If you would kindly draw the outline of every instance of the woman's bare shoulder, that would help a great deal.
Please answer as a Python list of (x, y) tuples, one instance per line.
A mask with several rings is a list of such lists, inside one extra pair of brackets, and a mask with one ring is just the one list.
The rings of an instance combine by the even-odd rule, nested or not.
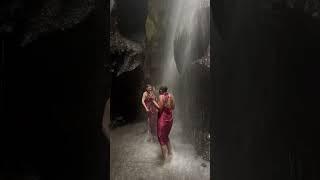
[(143, 93), (143, 96), (147, 96), (147, 92), (145, 90)]
[(159, 96), (159, 100), (163, 100), (164, 99), (164, 95), (160, 94)]

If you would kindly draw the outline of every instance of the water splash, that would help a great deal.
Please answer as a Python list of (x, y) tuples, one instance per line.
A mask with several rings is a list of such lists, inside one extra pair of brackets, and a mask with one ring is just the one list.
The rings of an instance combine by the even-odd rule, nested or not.
[(173, 159), (168, 163), (162, 164), (160, 148), (158, 143), (151, 143), (146, 141), (146, 135), (144, 129), (144, 122), (138, 122), (140, 123), (130, 125), (111, 131), (111, 141), (117, 143), (112, 143), (111, 150), (111, 179), (116, 180), (128, 179), (137, 180), (146, 180), (150, 179), (155, 180), (161, 180), (176, 179), (178, 180), (209, 179), (210, 171), (209, 163), (201, 159), (201, 157), (197, 156), (191, 144), (181, 139), (183, 131), (178, 124), (174, 124), (174, 130), (170, 136), (172, 142), (174, 153)]

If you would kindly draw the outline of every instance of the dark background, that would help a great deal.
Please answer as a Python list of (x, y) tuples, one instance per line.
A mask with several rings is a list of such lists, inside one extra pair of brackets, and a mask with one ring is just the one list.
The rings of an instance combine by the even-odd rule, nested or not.
[[(287, 8), (285, 1), (225, 0), (227, 1), (215, 1), (213, 5), (212, 43), (213, 65), (212, 73), (214, 94), (213, 105), (213, 128), (215, 133), (214, 154), (214, 179), (223, 180), (235, 179), (240, 180), (308, 180), (319, 179), (319, 150), (318, 146), (319, 132), (318, 122), (319, 118), (319, 83), (318, 85), (320, 63), (319, 58), (320, 41), (319, 30), (319, 19), (306, 13), (302, 7)], [(307, 1), (296, 1), (302, 4)]]
[(148, 1), (146, 0), (134, 0), (136, 1), (128, 0), (119, 0), (117, 1), (118, 5), (118, 9), (119, 19), (120, 17), (121, 21), (119, 24), (120, 33), (124, 35), (126, 37), (135, 41), (140, 42), (144, 42), (145, 38), (145, 23), (147, 15), (147, 11)]
[(5, 44), (5, 67), (1, 75), (5, 84), (1, 89), (2, 96), (1, 101), (1, 154), (0, 180), (15, 179), (52, 179), (57, 180), (70, 179), (109, 179), (109, 141), (102, 133), (102, 116), (105, 103), (110, 94), (111, 82), (111, 77), (104, 68), (104, 64), (108, 61), (108, 54), (105, 50), (107, 45), (105, 37), (108, 32), (109, 19), (106, 10), (108, 6), (102, 1), (96, 1), (96, 8), (85, 20), (73, 27), (64, 31), (57, 31), (41, 36), (38, 40), (22, 49), (19, 43), (21, 33), (18, 30), (10, 34), (1, 34)]

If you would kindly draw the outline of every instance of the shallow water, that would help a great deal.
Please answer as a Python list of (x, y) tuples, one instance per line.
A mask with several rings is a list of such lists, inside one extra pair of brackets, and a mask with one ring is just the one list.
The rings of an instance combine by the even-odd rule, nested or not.
[(147, 142), (145, 122), (137, 122), (137, 123), (124, 126), (111, 131), (111, 139), (110, 156), (111, 180), (172, 180), (192, 180), (201, 179), (203, 180), (210, 179), (210, 167), (209, 162), (202, 159), (198, 156), (195, 153), (194, 147), (190, 144), (182, 141), (182, 132), (177, 122), (174, 123), (170, 137), (174, 152), (173, 158), (169, 163), (162, 164), (160, 147), (158, 143)]

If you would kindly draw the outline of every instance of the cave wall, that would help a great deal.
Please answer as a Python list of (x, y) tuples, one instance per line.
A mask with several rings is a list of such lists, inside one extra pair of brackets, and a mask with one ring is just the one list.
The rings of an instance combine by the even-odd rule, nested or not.
[(144, 43), (146, 35), (145, 30), (145, 24), (147, 16), (147, 7), (148, 3), (146, 2), (149, 0), (138, 0), (134, 1), (128, 0), (116, 0), (117, 8), (118, 15), (120, 20), (119, 25), (119, 29), (121, 34), (130, 39), (141, 43)]
[(164, 53), (165, 49), (163, 48), (167, 47), (167, 43), (166, 39), (168, 38), (167, 31), (168, 31), (167, 27), (170, 22), (170, 13), (172, 8), (170, 5), (170, 0), (156, 1), (158, 0), (148, 0), (148, 13), (147, 18), (145, 23), (146, 39), (146, 59), (144, 64), (145, 78), (146, 82), (153, 84), (157, 84), (161, 83), (161, 79), (163, 70), (163, 66), (165, 57), (163, 56), (167, 53)]
[(143, 80), (143, 72), (141, 67), (135, 68), (135, 70), (125, 73), (118, 77), (113, 76), (112, 80), (111, 101), (111, 116), (114, 122), (118, 118), (122, 118), (126, 122), (132, 122), (138, 119), (142, 111), (141, 102), (141, 98), (143, 91), (144, 87)]
[(144, 88), (144, 83), (143, 64), (145, 60), (144, 48), (145, 34), (145, 30), (144, 26), (147, 10), (147, 2), (143, 0), (136, 2), (124, 0), (114, 0), (114, 6), (111, 13), (111, 27), (109, 36), (110, 38), (110, 52), (111, 62), (107, 65), (107, 69), (112, 73), (112, 89), (110, 105), (111, 109), (112, 127), (116, 127), (134, 121), (138, 119), (142, 109), (141, 98)]
[(178, 89), (176, 94), (177, 106), (179, 110), (176, 115), (182, 123), (182, 127), (185, 135), (185, 139), (190, 143), (193, 144), (198, 155), (199, 155), (206, 160), (210, 160), (210, 136), (214, 136), (210, 132), (210, 128), (211, 114), (210, 110), (211, 104), (210, 100), (211, 94), (210, 68), (197, 64), (192, 64), (187, 67), (185, 72), (182, 74), (177, 87)]

